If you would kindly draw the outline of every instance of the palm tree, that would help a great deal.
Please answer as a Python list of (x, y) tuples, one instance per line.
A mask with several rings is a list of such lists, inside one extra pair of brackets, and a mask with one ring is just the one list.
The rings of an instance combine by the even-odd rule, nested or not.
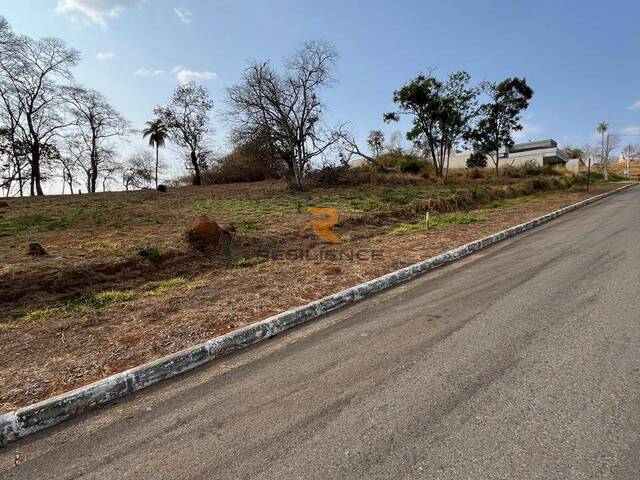
[(143, 138), (149, 137), (149, 146), (156, 149), (155, 175), (155, 186), (158, 187), (158, 178), (159, 156), (159, 148), (164, 147), (168, 132), (166, 127), (160, 119), (155, 119), (155, 120), (146, 122), (147, 128), (143, 130)]
[[(601, 157), (603, 165), (603, 173), (604, 181), (608, 181), (608, 158), (605, 158), (605, 133), (607, 132), (609, 125), (605, 122), (600, 122), (597, 126), (597, 133), (601, 134)], [(608, 157), (608, 151), (607, 154)]]

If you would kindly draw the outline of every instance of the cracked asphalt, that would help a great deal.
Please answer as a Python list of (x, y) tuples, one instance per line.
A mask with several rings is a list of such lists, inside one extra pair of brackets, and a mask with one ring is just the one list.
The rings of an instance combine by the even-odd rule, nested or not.
[(370, 299), (114, 404), (0, 449), (0, 478), (5, 479), (608, 479), (640, 479), (640, 188), (635, 187)]

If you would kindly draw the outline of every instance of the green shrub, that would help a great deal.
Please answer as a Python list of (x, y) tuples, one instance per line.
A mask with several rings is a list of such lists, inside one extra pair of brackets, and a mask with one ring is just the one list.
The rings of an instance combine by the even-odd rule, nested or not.
[(467, 160), (466, 163), (467, 168), (487, 168), (487, 162), (486, 155), (481, 152), (473, 152)]
[(421, 168), (421, 167), (417, 159), (412, 157), (404, 157), (400, 162), (399, 167), (401, 172), (406, 173), (414, 174), (418, 174)]

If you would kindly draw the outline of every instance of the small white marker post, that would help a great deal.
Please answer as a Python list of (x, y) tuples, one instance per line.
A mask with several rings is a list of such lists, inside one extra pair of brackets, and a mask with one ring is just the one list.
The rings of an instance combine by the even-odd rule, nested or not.
[(425, 219), (426, 227), (427, 231), (429, 228), (429, 212), (427, 211), (425, 215)]

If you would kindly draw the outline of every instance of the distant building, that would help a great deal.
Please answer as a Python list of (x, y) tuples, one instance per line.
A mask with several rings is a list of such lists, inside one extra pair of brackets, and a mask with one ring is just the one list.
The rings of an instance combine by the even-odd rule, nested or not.
[(563, 166), (569, 161), (569, 157), (562, 149), (558, 148), (557, 143), (552, 139), (516, 144), (511, 147), (507, 158), (507, 162), (512, 165), (517, 166), (532, 161), (539, 165), (552, 165)]
[[(522, 166), (527, 162), (542, 166), (546, 165), (565, 166), (570, 159), (564, 151), (557, 146), (557, 142), (552, 139), (515, 144), (508, 149), (503, 149), (500, 153), (500, 165)], [(466, 162), (472, 152), (468, 151), (450, 155), (449, 168), (466, 168)], [(493, 166), (493, 159), (487, 155), (487, 162), (488, 166)]]

